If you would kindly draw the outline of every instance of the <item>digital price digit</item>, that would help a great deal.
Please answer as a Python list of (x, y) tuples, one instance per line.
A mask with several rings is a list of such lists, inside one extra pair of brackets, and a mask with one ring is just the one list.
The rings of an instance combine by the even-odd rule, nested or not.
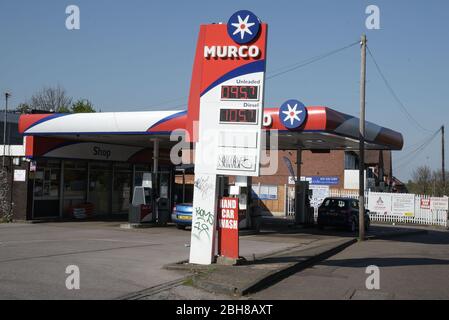
[(220, 109), (220, 122), (225, 123), (252, 123), (256, 124), (257, 122), (257, 110), (255, 109)]
[(231, 86), (222, 86), (221, 89), (221, 99), (224, 100), (258, 100), (258, 86), (240, 86), (235, 85)]

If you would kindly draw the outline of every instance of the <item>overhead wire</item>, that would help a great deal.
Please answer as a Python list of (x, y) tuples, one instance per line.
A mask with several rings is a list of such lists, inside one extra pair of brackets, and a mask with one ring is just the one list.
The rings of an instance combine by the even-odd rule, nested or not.
[(442, 129), (439, 129), (425, 141), (420, 145), (419, 146), (397, 160), (396, 161), (396, 167), (403, 167), (407, 165), (416, 158), (416, 156), (425, 150), (435, 138), (441, 130)]
[[(281, 67), (270, 72), (274, 74), (269, 75), (270, 73), (267, 74), (266, 81), (280, 76), (306, 66), (324, 59), (336, 54), (347, 49), (359, 44), (359, 41), (357, 41), (344, 46), (324, 53), (298, 62)], [(187, 96), (168, 100), (146, 107), (139, 107), (139, 109), (148, 108), (159, 108), (161, 111), (160, 106), (167, 103), (179, 101), (187, 98)], [(184, 107), (188, 104), (184, 103), (176, 106), (171, 106), (171, 108), (177, 108)]]
[(367, 49), (370, 56), (376, 68), (386, 87), (400, 108), (410, 121), (419, 128), (424, 131), (431, 132), (433, 131), (431, 130), (430, 130), (422, 126), (412, 115), (407, 109), (407, 108), (396, 93), (392, 86), (391, 86), (389, 81), (388, 81), (373, 54), (368, 45)]

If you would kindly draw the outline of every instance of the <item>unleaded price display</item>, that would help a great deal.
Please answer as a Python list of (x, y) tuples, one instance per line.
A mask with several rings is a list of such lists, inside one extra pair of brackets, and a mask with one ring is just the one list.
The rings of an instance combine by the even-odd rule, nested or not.
[(221, 99), (224, 100), (258, 100), (259, 87), (257, 86), (247, 86), (231, 85), (221, 86)]

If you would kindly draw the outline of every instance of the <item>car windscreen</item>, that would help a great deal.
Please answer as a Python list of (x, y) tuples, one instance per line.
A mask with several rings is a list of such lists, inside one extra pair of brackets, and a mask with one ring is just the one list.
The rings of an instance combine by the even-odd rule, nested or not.
[(337, 199), (325, 199), (321, 207), (325, 208), (329, 210), (335, 209), (335, 210), (339, 209), (343, 209), (347, 207), (347, 204), (345, 200)]
[(350, 203), (351, 207), (355, 209), (359, 209), (359, 204), (358, 200), (351, 200)]

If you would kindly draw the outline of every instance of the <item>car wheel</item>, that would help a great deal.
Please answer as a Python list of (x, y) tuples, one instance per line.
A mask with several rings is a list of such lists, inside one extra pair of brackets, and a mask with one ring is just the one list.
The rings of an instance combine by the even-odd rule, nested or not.
[(365, 224), (365, 231), (369, 231), (370, 225), (370, 220), (367, 220)]
[(350, 227), (350, 231), (353, 233), (355, 233), (357, 230), (357, 221), (354, 219), (352, 219)]
[(177, 229), (184, 230), (186, 229), (186, 226), (182, 225), (176, 225)]

